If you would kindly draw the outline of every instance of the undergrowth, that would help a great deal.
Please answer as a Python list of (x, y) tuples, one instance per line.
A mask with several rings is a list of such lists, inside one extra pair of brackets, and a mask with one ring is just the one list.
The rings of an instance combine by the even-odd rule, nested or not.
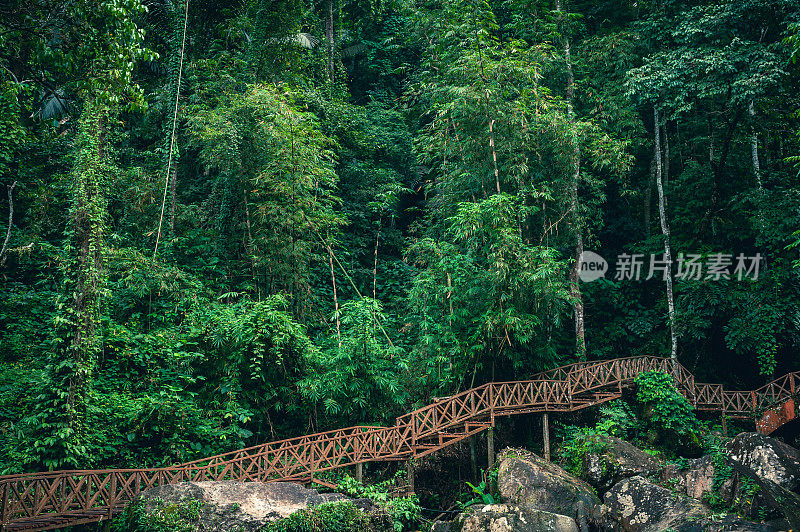
[(152, 508), (142, 501), (134, 502), (121, 514), (114, 519), (111, 524), (111, 529), (116, 532), (193, 532), (199, 519), (203, 503), (194, 499), (186, 499), (179, 502), (167, 504), (162, 499), (154, 499)]

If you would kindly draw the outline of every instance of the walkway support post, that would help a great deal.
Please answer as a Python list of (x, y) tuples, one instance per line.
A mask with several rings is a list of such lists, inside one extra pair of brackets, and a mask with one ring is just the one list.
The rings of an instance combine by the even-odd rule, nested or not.
[(494, 444), (494, 427), (489, 427), (487, 434), (487, 468), (491, 468), (494, 463), (495, 459)]
[(10, 484), (6, 483), (3, 487), (2, 492), (2, 500), (0, 500), (0, 531), (5, 532), (8, 521), (7, 517), (8, 495), (9, 497)]
[(477, 456), (476, 443), (476, 435), (469, 436), (470, 456), (472, 479), (475, 483), (478, 479)]
[(413, 495), (415, 492), (415, 475), (413, 458), (409, 458), (406, 462), (407, 482), (408, 483), (409, 495)]
[(358, 483), (363, 483), (363, 464), (364, 463), (360, 462), (355, 465), (355, 478)]
[(542, 418), (543, 442), (544, 456), (545, 460), (550, 461), (551, 457), (550, 452), (549, 426), (548, 413), (543, 411)]

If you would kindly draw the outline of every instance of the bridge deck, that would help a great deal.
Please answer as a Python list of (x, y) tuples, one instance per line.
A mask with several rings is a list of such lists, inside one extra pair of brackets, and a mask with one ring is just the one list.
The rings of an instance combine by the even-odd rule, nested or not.
[(56, 471), (0, 477), (0, 528), (3, 532), (43, 530), (108, 519), (121, 510), (138, 494), (151, 487), (184, 481), (229, 480), (264, 482), (313, 478), (313, 473), (369, 461), (396, 460), (426, 455), (478, 433), (494, 425), (495, 417), (535, 412), (570, 412), (620, 398), (623, 386), (645, 371), (662, 370), (672, 375), (678, 388), (698, 410), (719, 412), (729, 417), (754, 418), (771, 407), (785, 403), (795, 396), (800, 372), (790, 373), (753, 391), (729, 391), (717, 384), (696, 383), (693, 375), (681, 365), (660, 357), (645, 356), (576, 363), (541, 373), (526, 381), (494, 382), (445, 398), (399, 417), (392, 427), (357, 426), (267, 443), (166, 468)]

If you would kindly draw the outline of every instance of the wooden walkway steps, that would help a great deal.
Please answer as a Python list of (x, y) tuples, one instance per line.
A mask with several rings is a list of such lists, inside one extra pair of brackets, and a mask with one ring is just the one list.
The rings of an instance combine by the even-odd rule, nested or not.
[(0, 532), (44, 530), (109, 519), (140, 493), (151, 487), (184, 481), (231, 480), (266, 482), (282, 480), (308, 480), (317, 472), (370, 461), (400, 460), (427, 455), (493, 427), (496, 417), (528, 413), (572, 412), (620, 398), (623, 389), (640, 373), (653, 370), (665, 371), (672, 376), (678, 388), (698, 410), (717, 412), (731, 418), (764, 418), (756, 423), (759, 430), (768, 433), (794, 418), (794, 398), (800, 378), (800, 372), (789, 373), (753, 391), (728, 391), (718, 384), (696, 383), (693, 375), (681, 365), (663, 357), (644, 356), (575, 363), (540, 373), (529, 380), (489, 383), (434, 402), (399, 417), (391, 427), (357, 426), (277, 441), (165, 468), (53, 471), (0, 477)]

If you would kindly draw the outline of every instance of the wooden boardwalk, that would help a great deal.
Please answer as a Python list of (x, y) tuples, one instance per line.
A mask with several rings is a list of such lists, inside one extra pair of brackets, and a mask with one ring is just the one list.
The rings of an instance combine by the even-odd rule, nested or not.
[(620, 398), (623, 387), (644, 371), (661, 370), (671, 374), (679, 389), (698, 410), (718, 412), (728, 417), (758, 419), (757, 428), (766, 434), (794, 417), (794, 398), (800, 379), (800, 372), (793, 372), (753, 391), (728, 391), (718, 384), (697, 383), (689, 371), (665, 358), (645, 356), (576, 363), (540, 373), (529, 380), (491, 383), (445, 398), (399, 417), (391, 427), (358, 426), (277, 441), (165, 468), (53, 471), (0, 477), (0, 528), (1, 532), (42, 530), (110, 519), (141, 492), (151, 487), (185, 481), (230, 480), (264, 482), (283, 480), (308, 480), (317, 472), (372, 461), (400, 460), (426, 455), (494, 426), (495, 417), (527, 413), (571, 412)]

